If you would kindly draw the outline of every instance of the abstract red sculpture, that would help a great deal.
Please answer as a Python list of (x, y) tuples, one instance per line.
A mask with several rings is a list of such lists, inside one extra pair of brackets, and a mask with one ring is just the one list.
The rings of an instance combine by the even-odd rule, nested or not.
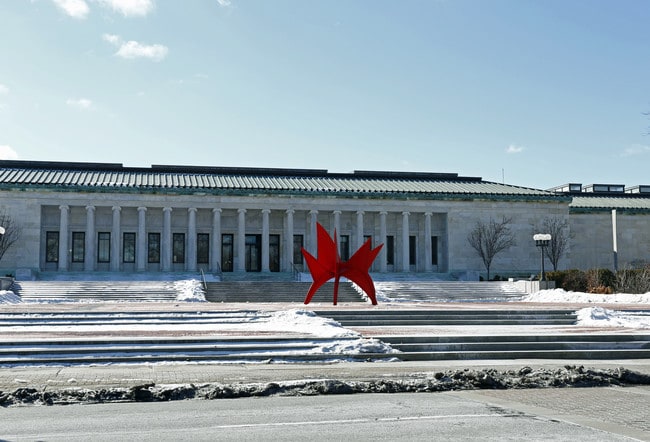
[(345, 277), (354, 282), (363, 290), (370, 299), (373, 305), (377, 305), (374, 284), (369, 274), (369, 268), (384, 244), (372, 249), (370, 239), (359, 248), (348, 261), (342, 261), (338, 249), (335, 230), (333, 240), (319, 222), (317, 225), (317, 235), (318, 259), (313, 256), (302, 247), (302, 252), (312, 276), (313, 282), (307, 294), (304, 304), (308, 304), (317, 290), (326, 282), (334, 277), (334, 285), (333, 304), (337, 305), (339, 278)]

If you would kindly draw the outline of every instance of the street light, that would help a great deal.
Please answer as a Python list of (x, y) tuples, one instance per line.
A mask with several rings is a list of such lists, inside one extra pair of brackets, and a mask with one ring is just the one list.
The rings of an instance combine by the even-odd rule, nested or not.
[[(537, 247), (539, 247), (541, 252), (541, 263), (540, 286), (541, 290), (541, 281), (546, 281), (544, 266), (544, 250), (549, 244), (552, 238), (551, 234), (535, 234), (533, 237)], [(546, 288), (548, 288), (546, 283)]]

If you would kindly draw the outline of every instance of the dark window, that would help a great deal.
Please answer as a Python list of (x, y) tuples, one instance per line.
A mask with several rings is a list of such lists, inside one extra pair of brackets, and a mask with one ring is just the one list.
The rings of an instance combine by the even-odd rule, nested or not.
[(72, 232), (72, 262), (84, 262), (85, 248), (85, 232)]
[(431, 250), (432, 254), (431, 259), (432, 265), (437, 265), (438, 263), (438, 237), (436, 236), (432, 236), (431, 239)]
[(197, 264), (209, 264), (209, 252), (210, 248), (209, 241), (209, 234), (205, 233), (197, 233)]
[(124, 232), (123, 235), (123, 263), (134, 263), (135, 261), (136, 237), (136, 233), (132, 232)]
[(160, 233), (148, 233), (148, 263), (160, 263)]
[(394, 265), (394, 236), (387, 236), (385, 245), (386, 247), (386, 261), (387, 265)]
[(370, 235), (364, 235), (363, 243), (365, 244), (366, 242), (370, 240), (370, 245), (372, 248), (372, 236)]
[(185, 263), (185, 233), (173, 233), (173, 237), (172, 241), (173, 245), (172, 248), (172, 263)]
[(110, 262), (110, 232), (98, 232), (98, 239), (97, 258), (97, 262), (102, 263)]
[(58, 262), (59, 256), (59, 231), (47, 231), (46, 234), (46, 262)]
[(416, 237), (414, 236), (409, 236), (409, 264), (412, 265), (416, 265), (416, 258), (417, 254), (416, 243)]
[(339, 250), (340, 256), (342, 261), (345, 261), (349, 260), (350, 253), (349, 236), (350, 235), (341, 235), (339, 242)]
[(294, 265), (303, 265), (303, 260), (302, 250), (304, 243), (304, 239), (303, 235), (293, 235), (293, 261)]
[(222, 260), (221, 267), (222, 271), (227, 272), (233, 272), (233, 234), (222, 234)]
[(269, 267), (270, 271), (275, 272), (280, 272), (280, 235), (269, 235)]
[(261, 235), (245, 235), (245, 267), (246, 271), (253, 272), (259, 272), (261, 269)]

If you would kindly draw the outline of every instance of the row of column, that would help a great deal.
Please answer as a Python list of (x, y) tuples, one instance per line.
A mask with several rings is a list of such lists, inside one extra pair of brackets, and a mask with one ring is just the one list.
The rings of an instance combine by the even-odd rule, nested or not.
[[(89, 205), (86, 208), (86, 223), (84, 271), (93, 271), (95, 263), (95, 206)], [(172, 267), (172, 250), (171, 207), (164, 207), (161, 243), (161, 271), (170, 271)], [(59, 270), (68, 270), (69, 254), (69, 205), (60, 205)], [(187, 247), (186, 271), (197, 271), (197, 239), (196, 218), (197, 208), (188, 208)], [(138, 219), (136, 257), (136, 271), (146, 271), (147, 258), (146, 229), (146, 207), (137, 207)], [(121, 206), (112, 206), (111, 248), (110, 267), (111, 271), (119, 271), (120, 267)], [(210, 269), (214, 272), (221, 261), (221, 208), (213, 208)], [(246, 217), (247, 209), (241, 208), (238, 211), (237, 234), (237, 254), (234, 267), (234, 271), (245, 271), (245, 251)], [(262, 271), (269, 271), (270, 209), (262, 209)], [(293, 266), (294, 209), (286, 209), (285, 214), (286, 237), (284, 255), (288, 261), (289, 269)], [(410, 231), (409, 222), (410, 212), (404, 211), (402, 215), (402, 271), (409, 272), (409, 241)], [(431, 258), (432, 247), (431, 240), (431, 212), (425, 212), (425, 271), (430, 271), (432, 267)], [(310, 210), (309, 215), (310, 242), (306, 248), (315, 255), (317, 248), (317, 237), (316, 230), (318, 210)], [(356, 241), (356, 250), (364, 243), (364, 211), (356, 211), (357, 234)], [(386, 211), (380, 211), (379, 215), (380, 225), (380, 237), (384, 241), (387, 236)], [(382, 247), (378, 258), (380, 272), (387, 272), (386, 248)], [(340, 233), (340, 211), (336, 209), (333, 213), (334, 219), (334, 230)]]

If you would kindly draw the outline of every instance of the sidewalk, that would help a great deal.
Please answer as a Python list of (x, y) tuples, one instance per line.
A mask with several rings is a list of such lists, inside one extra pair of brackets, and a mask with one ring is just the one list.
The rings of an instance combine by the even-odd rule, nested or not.
[(94, 389), (113, 388), (124, 388), (153, 383), (158, 385), (220, 383), (231, 384), (282, 382), (307, 379), (314, 380), (331, 379), (345, 381), (360, 381), (386, 379), (414, 379), (431, 377), (434, 373), (452, 370), (493, 368), (500, 371), (517, 370), (523, 367), (554, 369), (572, 365), (603, 369), (623, 367), (650, 376), (650, 360), (617, 360), (613, 361), (581, 360), (522, 360), (487, 360), (403, 362), (369, 362), (359, 363), (347, 362), (327, 364), (141, 364), (134, 365), (118, 364), (99, 366), (80, 366), (4, 367), (0, 369), (0, 391), (10, 392), (20, 388), (33, 388), (41, 391), (74, 388)]

